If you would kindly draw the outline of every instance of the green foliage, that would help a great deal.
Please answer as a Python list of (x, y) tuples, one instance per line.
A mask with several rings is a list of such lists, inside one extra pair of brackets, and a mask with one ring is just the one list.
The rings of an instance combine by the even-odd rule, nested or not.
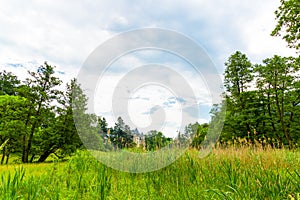
[(145, 140), (146, 150), (151, 151), (153, 151), (161, 148), (171, 143), (172, 139), (170, 138), (165, 137), (162, 133), (155, 130), (151, 130), (148, 134), (145, 135)]
[(111, 129), (110, 140), (115, 147), (119, 149), (131, 147), (133, 143), (133, 136), (129, 126), (125, 124), (122, 118), (120, 117), (118, 117), (117, 121), (113, 129)]
[[(238, 136), (243, 136), (244, 133), (250, 132), (250, 128), (249, 117), (247, 111), (251, 99), (250, 95), (252, 94), (248, 90), (254, 77), (252, 73), (253, 69), (253, 66), (245, 54), (240, 53), (242, 52), (237, 51), (236, 53), (230, 56), (228, 60), (225, 64), (226, 68), (224, 75), (225, 76), (224, 85), (226, 89), (225, 98), (227, 110), (233, 114), (227, 116), (234, 119), (228, 119), (228, 121), (237, 121), (235, 125), (239, 125), (235, 127), (238, 131)], [(237, 113), (239, 116), (237, 117)]]
[[(25, 163), (34, 161), (43, 162), (53, 153), (60, 158), (70, 155), (83, 145), (77, 133), (73, 116), (74, 112), (79, 117), (81, 117), (81, 124), (84, 123), (83, 129), (97, 138), (96, 129), (90, 125), (95, 122), (95, 117), (86, 113), (86, 105), (87, 99), (80, 87), (74, 78), (68, 85), (65, 93), (56, 88), (61, 85), (61, 80), (55, 76), (55, 68), (47, 63), (40, 66), (36, 72), (29, 72), (31, 77), (27, 79), (21, 84), (17, 77), (10, 73), (4, 72), (0, 72), (0, 94), (6, 94), (0, 96), (0, 142), (1, 144), (8, 140), (5, 146), (3, 146), (1, 163), (4, 163), (5, 156), (8, 163), (9, 154), (13, 153), (21, 156), (21, 160)], [(93, 145), (95, 145), (95, 140), (91, 140)]]
[(193, 130), (194, 133), (193, 138), (191, 145), (191, 147), (193, 147), (197, 149), (200, 149), (202, 144), (203, 144), (203, 140), (204, 141), (206, 136), (208, 132), (209, 126), (208, 124), (203, 124), (201, 125), (197, 123), (196, 123), (192, 125), (190, 125), (192, 130)]
[[(224, 74), (225, 78), (224, 83), (226, 90), (231, 96), (235, 97), (240, 98), (241, 93), (245, 92), (250, 86), (250, 84), (253, 79), (253, 75), (251, 72), (253, 71), (251, 62), (249, 60), (246, 55), (238, 51), (229, 57), (229, 58), (227, 62), (225, 62), (226, 69)], [(241, 102), (236, 102), (242, 104), (242, 100), (243, 99), (239, 99)]]
[[(267, 101), (266, 103), (268, 111), (268, 116), (271, 121), (274, 125), (274, 133), (280, 141), (285, 140), (289, 144), (290, 148), (293, 148), (293, 144), (296, 143), (299, 138), (299, 127), (295, 122), (300, 118), (295, 116), (299, 116), (299, 91), (297, 88), (296, 84), (299, 80), (299, 75), (297, 75), (298, 67), (295, 58), (288, 58), (277, 56), (272, 57), (274, 58), (266, 59), (263, 61), (265, 65), (257, 65), (256, 71), (258, 72), (257, 83), (258, 88), (261, 90), (261, 94), (265, 97), (267, 97)], [(292, 129), (297, 131), (292, 134), (291, 131)], [(274, 120), (278, 121), (280, 123), (273, 123)], [(266, 119), (269, 123), (270, 123), (270, 120)]]
[[(225, 64), (227, 67), (225, 71), (225, 84), (226, 92), (223, 104), (226, 105), (226, 116), (223, 130), (221, 136), (221, 141), (227, 141), (236, 138), (246, 138), (253, 142), (255, 140), (268, 138), (274, 144), (270, 138), (275, 139), (278, 143), (273, 147), (280, 147), (287, 144), (291, 148), (295, 148), (299, 143), (300, 131), (299, 120), (300, 108), (299, 83), (300, 79), (299, 74), (299, 58), (274, 56), (274, 57), (263, 60), (263, 64), (252, 65), (245, 55), (239, 52), (235, 52), (228, 60)], [(222, 104), (216, 106), (212, 112), (213, 117), (222, 111)]]
[[(81, 90), (75, 79), (73, 79), (67, 86), (66, 92), (58, 100), (60, 104), (56, 111), (56, 115), (52, 112), (49, 113), (48, 118), (48, 122), (41, 130), (41, 134), (38, 138), (40, 139), (39, 146), (42, 150), (40, 155), (39, 162), (43, 162), (51, 153), (55, 153), (59, 157), (61, 158), (74, 152), (83, 145), (77, 133), (74, 121), (73, 114), (73, 106), (77, 100), (72, 95), (75, 90), (80, 90), (81, 92), (77, 98), (83, 98), (85, 104), (87, 100)], [(81, 105), (77, 105), (78, 107), (77, 111)], [(83, 106), (83, 111), (85, 108)], [(79, 112), (76, 113), (79, 114)]]
[(277, 23), (277, 24), (275, 28), (270, 35), (275, 36), (280, 36), (283, 32), (283, 39), (287, 42), (289, 47), (294, 48), (298, 50), (300, 49), (300, 1), (298, 0), (280, 0), (281, 4), (279, 8), (275, 12)]
[[(40, 129), (44, 125), (49, 124), (49, 113), (55, 109), (55, 106), (53, 105), (58, 98), (61, 92), (55, 88), (60, 85), (62, 81), (53, 75), (55, 74), (54, 68), (46, 62), (46, 63), (38, 68), (37, 72), (29, 72), (31, 79), (27, 79), (24, 87), (21, 87), (21, 94), (30, 101), (30, 104), (27, 115), (27, 119), (25, 119), (26, 126), (30, 129), (23, 137), (22, 148), (22, 162), (30, 162), (34, 159), (35, 153), (33, 147), (34, 143), (35, 135)], [(31, 156), (30, 161), (29, 158), (30, 154)]]
[(2, 155), (1, 164), (3, 164), (5, 157), (7, 157), (6, 162), (8, 162), (9, 154), (15, 152), (20, 151), (19, 147), (21, 142), (21, 137), (25, 135), (27, 130), (28, 130), (25, 124), (26, 114), (28, 103), (27, 99), (22, 97), (16, 96), (2, 95), (0, 98), (0, 144), (5, 143), (2, 149)]
[(14, 95), (16, 94), (16, 90), (20, 83), (20, 82), (15, 75), (14, 75), (10, 72), (2, 71), (4, 72), (0, 72), (0, 95), (6, 95), (4, 94), (10, 95)]
[[(87, 105), (88, 99), (76, 79), (72, 79), (67, 85), (65, 92), (58, 89), (62, 82), (60, 79), (55, 76), (55, 68), (46, 62), (38, 68), (36, 72), (29, 72), (30, 77), (21, 83), (11, 72), (0, 72), (0, 94), (4, 94), (0, 98), (0, 143), (7, 141), (1, 150), (2, 155), (1, 164), (5, 163), (5, 157), (7, 162), (11, 153), (20, 156), (23, 163), (34, 162), (43, 162), (52, 154), (61, 159), (73, 153), (78, 149), (83, 148), (83, 144), (87, 149), (94, 150), (108, 150), (134, 147), (133, 136), (133, 132), (128, 125), (126, 125), (120, 116), (114, 128), (109, 128), (105, 119), (92, 114), (87, 113)], [(152, 141), (153, 145), (158, 146), (165, 145), (165, 139), (160, 132), (159, 137), (152, 137), (162, 139), (162, 141)]]

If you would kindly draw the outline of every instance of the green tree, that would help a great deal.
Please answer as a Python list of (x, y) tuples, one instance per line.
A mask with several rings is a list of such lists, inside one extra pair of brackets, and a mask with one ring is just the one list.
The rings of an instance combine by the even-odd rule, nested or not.
[(116, 148), (120, 149), (124, 148), (128, 148), (132, 146), (133, 144), (133, 135), (131, 130), (129, 126), (124, 123), (123, 119), (120, 116), (117, 118), (117, 122), (116, 122), (111, 135), (111, 140), (113, 144), (114, 144)]
[(4, 95), (6, 94), (10, 95), (14, 95), (16, 94), (16, 90), (20, 83), (20, 82), (17, 77), (10, 72), (6, 72), (5, 70), (2, 72), (0, 72), (0, 95)]
[[(85, 107), (87, 99), (84, 95), (80, 87), (76, 81), (76, 79), (72, 79), (70, 83), (67, 85), (67, 89), (65, 93), (59, 101), (60, 105), (57, 109), (56, 115), (52, 112), (48, 112), (48, 123), (43, 125), (40, 129), (36, 138), (36, 145), (39, 149), (38, 154), (38, 162), (42, 162), (46, 160), (51, 153), (52, 153), (61, 158), (74, 152), (83, 145), (80, 139), (74, 122), (73, 113), (73, 106), (76, 107), (76, 114), (86, 116), (85, 111)], [(82, 109), (77, 101), (77, 106), (73, 105), (76, 103), (76, 99), (81, 99), (83, 108)], [(72, 95), (74, 91), (78, 92), (76, 98)], [(79, 112), (81, 109), (82, 113)], [(77, 96), (80, 94), (81, 96)]]
[(270, 35), (275, 36), (281, 36), (281, 33), (283, 33), (283, 39), (287, 42), (289, 47), (294, 48), (298, 50), (300, 49), (300, 1), (298, 0), (280, 0), (281, 4), (277, 10), (275, 12), (277, 23), (276, 27), (275, 28)]
[[(224, 125), (221, 136), (221, 142), (233, 139), (237, 137), (246, 138), (252, 141), (256, 139), (268, 140), (274, 147), (281, 147), (283, 143), (293, 149), (299, 141), (300, 123), (300, 78), (299, 72), (300, 62), (300, 58), (274, 56), (274, 57), (263, 60), (263, 64), (257, 65), (251, 65), (245, 55), (238, 52), (231, 56), (226, 64), (225, 77), (225, 81), (224, 85), (226, 89), (223, 102), (224, 103), (214, 106), (211, 112), (212, 116), (216, 116), (221, 113), (225, 113), (225, 118)], [(248, 88), (252, 85), (251, 89)]]
[(171, 143), (173, 139), (165, 137), (162, 132), (154, 130), (153, 130), (146, 134), (145, 136), (146, 150), (151, 151), (157, 150)]
[(231, 114), (227, 116), (228, 122), (231, 121), (232, 129), (239, 130), (236, 135), (242, 137), (251, 131), (251, 127), (250, 120), (248, 113), (249, 105), (249, 99), (251, 99), (251, 92), (249, 92), (249, 88), (253, 83), (253, 66), (245, 54), (240, 53), (242, 52), (237, 51), (237, 52), (230, 56), (228, 60), (225, 64), (226, 67), (224, 75), (225, 79), (224, 84), (226, 91), (225, 95), (226, 103), (226, 107)]
[(31, 104), (29, 107), (27, 117), (25, 121), (26, 127), (30, 127), (30, 131), (25, 135), (23, 137), (22, 146), (23, 150), (22, 155), (22, 162), (27, 163), (29, 162), (29, 156), (31, 152), (32, 142), (33, 144), (34, 135), (39, 129), (43, 123), (47, 123), (47, 114), (55, 108), (54, 104), (58, 97), (61, 92), (56, 88), (60, 85), (62, 81), (58, 78), (54, 76), (54, 68), (46, 62), (38, 68), (37, 72), (29, 72), (31, 79), (27, 79), (24, 86), (20, 87), (20, 95), (24, 95), (30, 102)]
[(207, 123), (199, 125), (201, 124), (198, 123), (196, 123), (191, 125), (191, 129), (192, 129), (194, 133), (193, 140), (191, 144), (191, 147), (198, 149), (200, 149), (201, 146), (204, 140), (206, 135), (207, 135), (209, 126)]
[(98, 124), (100, 129), (99, 132), (101, 134), (107, 134), (108, 129), (108, 125), (105, 118), (103, 117), (104, 118), (99, 117), (98, 120)]
[[(67, 98), (68, 104), (68, 108), (73, 108), (68, 115), (70, 118), (70, 122), (72, 117), (74, 120), (77, 132), (80, 137), (80, 139), (86, 148), (90, 150), (104, 150), (104, 143), (99, 132), (99, 127), (97, 127), (98, 121), (98, 117), (93, 114), (87, 113), (87, 107), (88, 99), (80, 85), (74, 78), (68, 86)], [(74, 126), (73, 122), (70, 126)]]
[(3, 145), (1, 162), (2, 165), (6, 156), (6, 164), (8, 161), (10, 153), (21, 151), (20, 146), (22, 136), (25, 135), (28, 128), (25, 126), (26, 110), (29, 102), (24, 98), (17, 96), (2, 95), (0, 98), (0, 144), (5, 143), (4, 147)]
[[(291, 57), (282, 57), (275, 55), (274, 57), (263, 60), (264, 65), (258, 66), (256, 70), (258, 73), (257, 84), (259, 88), (263, 91), (263, 95), (267, 98), (267, 102), (268, 118), (271, 122), (273, 129), (274, 133), (278, 139), (282, 142), (283, 138), (286, 140), (290, 148), (292, 148), (295, 142), (291, 133), (291, 126), (295, 119), (295, 112), (298, 108), (299, 97), (298, 88), (295, 87), (300, 79), (295, 77), (298, 71), (298, 67), (295, 63), (295, 59)], [(282, 132), (285, 138), (281, 137)], [(280, 123), (275, 123), (277, 121)]]

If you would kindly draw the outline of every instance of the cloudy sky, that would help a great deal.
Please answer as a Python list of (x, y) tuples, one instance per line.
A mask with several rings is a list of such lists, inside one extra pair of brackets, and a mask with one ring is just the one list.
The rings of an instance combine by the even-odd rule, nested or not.
[[(252, 62), (257, 63), (263, 59), (277, 54), (285, 56), (294, 55), (294, 51), (287, 48), (285, 43), (279, 38), (270, 37), (270, 34), (275, 25), (274, 12), (279, 5), (279, 0), (230, 0), (226, 1), (222, 0), (164, 0), (160, 1), (148, 0), (139, 1), (135, 0), (112, 1), (104, 0), (94, 1), (90, 0), (84, 1), (75, 0), (71, 1), (35, 0), (22, 1), (14, 0), (8, 1), (0, 0), (0, 64), (1, 70), (12, 71), (22, 79), (26, 76), (26, 70), (33, 70), (45, 61), (57, 66), (57, 75), (65, 81), (77, 76), (84, 62), (95, 48), (108, 39), (122, 32), (142, 28), (156, 27), (176, 31), (190, 37), (203, 48), (214, 63), (219, 74), (223, 73), (225, 60), (233, 53), (238, 50), (246, 54)], [(200, 76), (195, 76), (188, 65), (177, 58), (168, 54), (151, 50), (144, 50), (123, 57), (114, 62), (98, 82), (95, 103), (96, 113), (106, 117), (111, 125), (114, 121), (114, 116), (121, 113), (112, 113), (113, 107), (112, 99), (119, 82), (131, 70), (150, 63), (157, 63), (171, 67), (183, 76), (195, 93), (198, 106), (202, 112), (191, 118), (191, 122), (197, 121), (204, 122), (209, 120), (209, 109), (212, 102), (207, 87), (208, 81), (202, 80)], [(187, 116), (191, 116), (191, 106), (184, 105), (186, 99), (172, 94), (172, 89), (155, 85), (147, 84), (133, 91), (128, 100), (128, 114), (136, 126), (140, 128), (146, 127), (153, 122), (154, 118), (160, 119), (163, 114), (164, 122), (157, 122), (165, 132), (175, 132), (178, 128), (182, 116), (177, 113), (187, 112)], [(173, 87), (180, 87), (174, 83)]]

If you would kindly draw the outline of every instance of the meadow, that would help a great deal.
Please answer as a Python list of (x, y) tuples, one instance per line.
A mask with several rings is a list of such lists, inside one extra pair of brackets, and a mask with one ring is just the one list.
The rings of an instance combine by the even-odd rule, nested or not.
[(85, 151), (79, 151), (67, 161), (37, 164), (13, 164), (0, 166), (0, 199), (6, 200), (17, 199), (130, 199), (234, 199), (300, 199), (300, 152), (283, 149), (238, 147), (216, 148), (210, 155), (200, 160), (198, 150), (188, 150), (185, 154), (172, 164), (160, 170), (147, 173), (127, 173), (112, 169), (100, 163)]

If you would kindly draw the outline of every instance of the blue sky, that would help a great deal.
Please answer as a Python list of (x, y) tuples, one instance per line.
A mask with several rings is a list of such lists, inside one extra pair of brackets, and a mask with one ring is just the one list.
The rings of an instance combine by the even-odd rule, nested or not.
[[(92, 51), (99, 45), (116, 34), (138, 28), (153, 27), (164, 28), (180, 32), (191, 38), (202, 46), (214, 63), (221, 75), (224, 69), (224, 63), (229, 56), (237, 50), (247, 54), (251, 61), (255, 63), (259, 62), (263, 59), (278, 54), (286, 56), (294, 55), (294, 51), (287, 48), (285, 43), (279, 38), (271, 37), (270, 34), (275, 25), (274, 11), (280, 5), (280, 0), (230, 0), (226, 1), (222, 0), (170, 0), (156, 1), (152, 0), (94, 1), (90, 0), (84, 1), (75, 0), (71, 1), (32, 0), (24, 1), (13, 0), (9, 1), (0, 0), (0, 68), (13, 72), (21, 78), (26, 78), (26, 70), (33, 70), (45, 61), (57, 66), (57, 75), (66, 82), (76, 76), (84, 62)], [(112, 92), (126, 71), (133, 67), (149, 63), (161, 63), (167, 65), (177, 66), (176, 70), (183, 74), (194, 90), (198, 91), (197, 101), (203, 112), (197, 121), (204, 122), (209, 120), (208, 109), (211, 103), (203, 82), (191, 72), (187, 64), (169, 55), (161, 53), (157, 57), (156, 52), (147, 51), (125, 56), (117, 61), (100, 82), (98, 99), (104, 99), (98, 107), (100, 114), (109, 118), (109, 122), (113, 124), (113, 118), (108, 114), (111, 110), (111, 104)], [(174, 117), (180, 101), (173, 102), (169, 101), (172, 96), (168, 91), (163, 92), (145, 87), (132, 96), (134, 107), (129, 113), (144, 122), (139, 126), (145, 126), (151, 118), (144, 119), (138, 114), (154, 112), (158, 105), (152, 105), (150, 91), (152, 91), (152, 101), (159, 102), (164, 110), (166, 116), (174, 116), (166, 120), (164, 124), (175, 124), (179, 117)], [(177, 127), (173, 126), (165, 128), (167, 132), (174, 131)], [(150, 103), (143, 107), (144, 102), (147, 98)]]

